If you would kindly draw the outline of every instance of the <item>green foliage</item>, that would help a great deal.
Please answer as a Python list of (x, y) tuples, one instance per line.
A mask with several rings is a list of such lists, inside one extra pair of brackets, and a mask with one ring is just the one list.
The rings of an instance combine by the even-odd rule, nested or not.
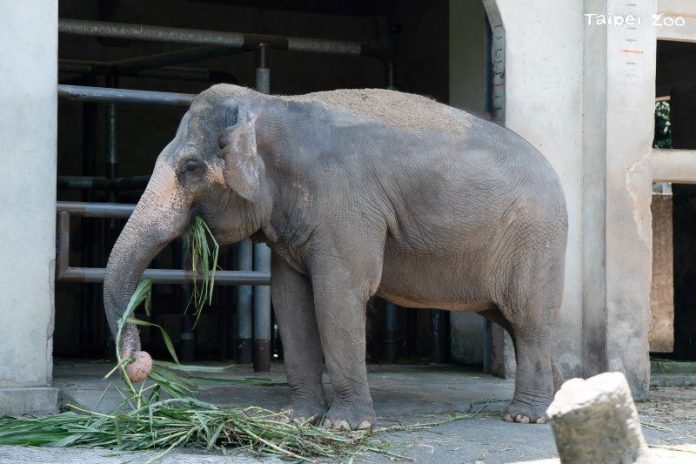
[(194, 276), (193, 282), (192, 301), (195, 307), (196, 321), (197, 323), (204, 306), (212, 304), (215, 274), (218, 266), (219, 250), (219, 246), (208, 226), (201, 217), (196, 216), (189, 231), (184, 238), (185, 247), (191, 257), (191, 265)]
[(671, 109), (669, 101), (658, 101), (655, 106), (655, 129), (654, 142), (653, 144), (654, 148), (672, 148), (671, 117)]
[[(229, 380), (202, 375), (226, 372), (230, 367), (205, 367), (179, 364), (171, 339), (159, 325), (133, 318), (134, 311), (142, 304), (148, 316), (151, 310), (151, 283), (147, 278), (139, 283), (118, 325), (116, 348), (120, 346), (123, 330), (127, 323), (158, 328), (174, 363), (155, 361), (148, 380), (137, 388), (129, 380), (125, 369), (132, 358), (123, 359), (117, 348), (117, 364), (107, 376), (119, 371), (127, 388), (126, 392), (110, 384), (102, 397), (113, 387), (124, 399), (113, 410), (106, 414), (69, 404), (69, 411), (46, 417), (0, 417), (0, 445), (53, 446), (74, 446), (104, 448), (120, 451), (153, 451), (148, 462), (157, 461), (175, 449), (189, 447), (223, 452), (227, 449), (240, 447), (258, 455), (274, 455), (299, 461), (311, 461), (317, 458), (352, 459), (356, 452), (374, 451), (398, 460), (404, 457), (388, 452), (386, 443), (376, 440), (369, 431), (340, 432), (291, 419), (286, 412), (276, 412), (257, 407), (239, 408), (221, 407), (196, 399), (199, 383), (212, 383), (264, 385), (286, 385), (268, 379), (252, 378)], [(193, 270), (202, 275), (202, 283), (195, 287), (193, 299), (198, 316), (205, 302), (210, 304), (218, 253), (218, 246), (204, 221), (197, 217), (187, 242), (192, 255)], [(406, 426), (398, 425), (375, 431), (414, 431), (474, 416), (460, 415), (436, 422)], [(209, 247), (209, 238), (214, 245)]]

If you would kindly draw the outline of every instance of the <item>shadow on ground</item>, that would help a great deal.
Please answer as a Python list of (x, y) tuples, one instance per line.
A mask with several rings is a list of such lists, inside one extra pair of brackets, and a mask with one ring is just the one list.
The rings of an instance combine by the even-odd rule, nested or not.
[[(531, 425), (513, 424), (502, 421), (501, 414), (513, 394), (513, 382), (458, 368), (427, 366), (370, 366), (369, 380), (380, 427), (397, 423), (410, 424), (436, 421), (455, 413), (471, 413), (471, 418), (441, 425), (415, 432), (385, 432), (380, 437), (390, 444), (389, 450), (421, 463), (504, 463), (553, 459), (558, 457), (549, 425)], [(696, 387), (654, 387), (652, 391), (653, 401), (638, 405), (642, 420), (644, 433), (649, 443), (667, 449), (693, 446), (694, 451), (681, 453), (682, 457), (696, 459)], [(108, 394), (98, 403), (108, 383), (101, 378), (112, 367), (106, 363), (62, 362), (55, 366), (55, 383), (63, 391), (63, 401), (108, 411), (121, 399), (115, 391)], [(102, 450), (0, 447), (0, 463), (89, 463), (100, 464), (145, 461), (147, 456), (142, 453), (118, 454)], [(287, 403), (288, 385), (262, 386), (216, 384), (206, 386), (201, 393), (201, 399), (219, 404), (242, 406), (255, 405), (279, 410)], [(211, 464), (237, 462), (282, 462), (272, 458), (259, 458), (240, 452), (227, 456), (207, 454), (194, 451), (179, 451), (166, 458), (163, 463)], [(272, 373), (256, 374), (248, 367), (234, 367), (224, 374), (226, 378), (260, 377), (282, 382), (286, 379), (281, 365), (274, 365)], [(356, 455), (355, 462), (391, 463), (385, 456), (375, 454)], [(325, 378), (328, 397), (332, 395), (330, 382)]]

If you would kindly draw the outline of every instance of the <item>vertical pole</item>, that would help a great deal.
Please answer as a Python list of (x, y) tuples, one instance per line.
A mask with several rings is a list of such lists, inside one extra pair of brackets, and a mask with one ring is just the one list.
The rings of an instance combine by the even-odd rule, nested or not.
[(448, 362), (449, 354), (449, 312), (441, 310), (432, 310), (432, 330), (433, 334), (432, 343), (432, 363), (441, 364)]
[[(117, 146), (118, 116), (117, 112), (118, 110), (116, 103), (109, 103), (106, 107), (106, 121), (107, 125), (106, 132), (105, 176), (109, 179), (113, 179), (117, 177), (118, 173), (118, 150)], [(110, 219), (107, 223), (105, 246), (104, 253), (108, 255), (115, 240), (116, 219)], [(102, 332), (106, 335), (106, 348), (109, 359), (114, 355), (114, 340), (104, 318), (102, 326), (106, 329)], [(117, 76), (112, 75), (107, 76), (107, 86), (114, 88), (118, 86)], [(107, 190), (107, 201), (112, 203), (116, 201), (116, 193), (112, 190)], [(93, 311), (97, 311), (99, 306), (92, 308)]]
[[(187, 362), (193, 362), (195, 358), (195, 335), (193, 330), (194, 324), (194, 317), (188, 307), (191, 301), (192, 293), (191, 282), (186, 281), (180, 288), (178, 292), (182, 297), (183, 305), (183, 316), (181, 320), (180, 331), (180, 356), (182, 361)], [(190, 252), (182, 241), (178, 251), (178, 259), (182, 269), (192, 269)]]
[(399, 354), (398, 345), (398, 313), (396, 305), (386, 301), (384, 310), (385, 312), (385, 324), (384, 357), (384, 362), (392, 364), (397, 362)]
[[(251, 313), (252, 295), (252, 287), (247, 285), (237, 286), (236, 309), (237, 307), (236, 320), (236, 362), (242, 364), (250, 364), (252, 361), (251, 341), (252, 337), (252, 317)], [(245, 239), (237, 245), (237, 269), (244, 271), (249, 271), (253, 270), (252, 259), (253, 246), (250, 239)]]
[[(101, 308), (102, 294), (101, 287), (94, 284), (81, 285), (82, 304), (80, 320), (81, 324), (80, 333), (80, 349), (82, 353), (94, 353), (101, 349), (102, 339), (98, 336), (99, 330), (97, 308)], [(82, 176), (97, 176), (95, 167), (97, 134), (98, 128), (96, 123), (98, 107), (96, 103), (87, 102), (82, 105), (83, 116), (82, 135)], [(82, 267), (101, 266), (100, 251), (100, 245), (102, 241), (99, 236), (100, 227), (96, 224), (102, 221), (88, 220), (82, 218), (80, 222), (81, 226), (81, 241), (89, 245), (84, 247), (82, 255)], [(93, 191), (85, 190), (81, 193), (83, 202), (95, 201)], [(84, 79), (83, 85), (96, 85), (97, 79), (92, 75)]]
[[(271, 352), (270, 342), (271, 338), (271, 294), (269, 286), (255, 286), (253, 294), (253, 317), (253, 333), (254, 337), (253, 350), (253, 364), (255, 372), (266, 372), (270, 370)], [(268, 66), (268, 50), (266, 44), (260, 44), (257, 50), (256, 75), (256, 89), (263, 93), (270, 93), (270, 70)], [(271, 272), (271, 252), (267, 245), (258, 242), (254, 247), (254, 271)]]

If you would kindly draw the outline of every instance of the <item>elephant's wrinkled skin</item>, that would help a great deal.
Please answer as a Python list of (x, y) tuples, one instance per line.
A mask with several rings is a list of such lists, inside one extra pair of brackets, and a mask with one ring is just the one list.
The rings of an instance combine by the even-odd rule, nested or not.
[[(383, 90), (330, 91), (294, 97), (266, 96), (238, 86), (217, 85), (199, 95), (183, 119), (174, 139), (159, 155), (151, 181), (111, 253), (105, 283), (105, 305), (112, 331), (149, 261), (170, 241), (187, 230), (195, 214), (203, 216), (221, 243), (232, 243), (251, 235), (272, 247), (272, 299), (281, 332), (293, 411), (300, 417), (325, 417), (325, 423), (336, 428), (370, 427), (376, 419), (367, 383), (365, 360), (365, 309), (367, 300), (375, 294), (402, 306), (477, 312), (507, 328), (514, 340), (518, 365), (515, 393), (506, 418), (522, 422), (541, 421), (553, 394), (551, 338), (562, 295), (567, 219), (564, 197), (556, 174), (543, 156), (519, 136), (495, 124), (418, 96)], [(125, 355), (141, 349), (136, 328), (128, 326), (120, 348)], [(321, 380), (324, 361), (336, 393), (328, 412)]]

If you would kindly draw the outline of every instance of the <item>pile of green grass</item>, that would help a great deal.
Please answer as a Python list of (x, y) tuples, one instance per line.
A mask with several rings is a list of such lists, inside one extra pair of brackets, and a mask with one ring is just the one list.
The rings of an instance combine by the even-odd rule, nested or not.
[[(126, 322), (160, 329), (165, 344), (174, 362), (155, 361), (148, 380), (135, 387), (128, 378), (125, 368), (132, 359), (122, 359), (117, 349), (117, 365), (106, 376), (119, 372), (126, 388), (109, 385), (118, 391), (124, 399), (113, 410), (105, 414), (75, 405), (68, 405), (68, 411), (45, 417), (0, 417), (0, 444), (34, 446), (76, 446), (128, 451), (148, 450), (154, 452), (148, 462), (156, 461), (176, 449), (188, 447), (223, 452), (232, 448), (243, 448), (255, 454), (274, 455), (301, 461), (311, 461), (317, 458), (348, 459), (356, 453), (370, 451), (384, 453), (395, 458), (403, 458), (388, 451), (385, 444), (366, 431), (340, 432), (291, 419), (286, 412), (276, 412), (257, 407), (239, 408), (222, 407), (196, 399), (199, 381), (222, 381), (197, 374), (224, 372), (224, 367), (185, 366), (179, 363), (171, 339), (159, 325), (132, 317), (136, 308), (142, 306), (148, 315), (151, 310), (151, 282), (144, 280), (137, 287), (118, 326), (116, 346), (120, 346), (121, 333)], [(203, 283), (195, 284), (194, 301), (198, 317), (204, 305), (211, 303), (218, 248), (204, 220), (197, 217), (187, 239), (194, 270), (201, 275)], [(390, 427), (381, 430), (412, 430), (470, 417), (465, 415), (438, 422), (407, 427)], [(224, 380), (225, 384), (242, 383), (260, 385), (279, 384), (265, 379), (252, 378), (233, 381)]]

